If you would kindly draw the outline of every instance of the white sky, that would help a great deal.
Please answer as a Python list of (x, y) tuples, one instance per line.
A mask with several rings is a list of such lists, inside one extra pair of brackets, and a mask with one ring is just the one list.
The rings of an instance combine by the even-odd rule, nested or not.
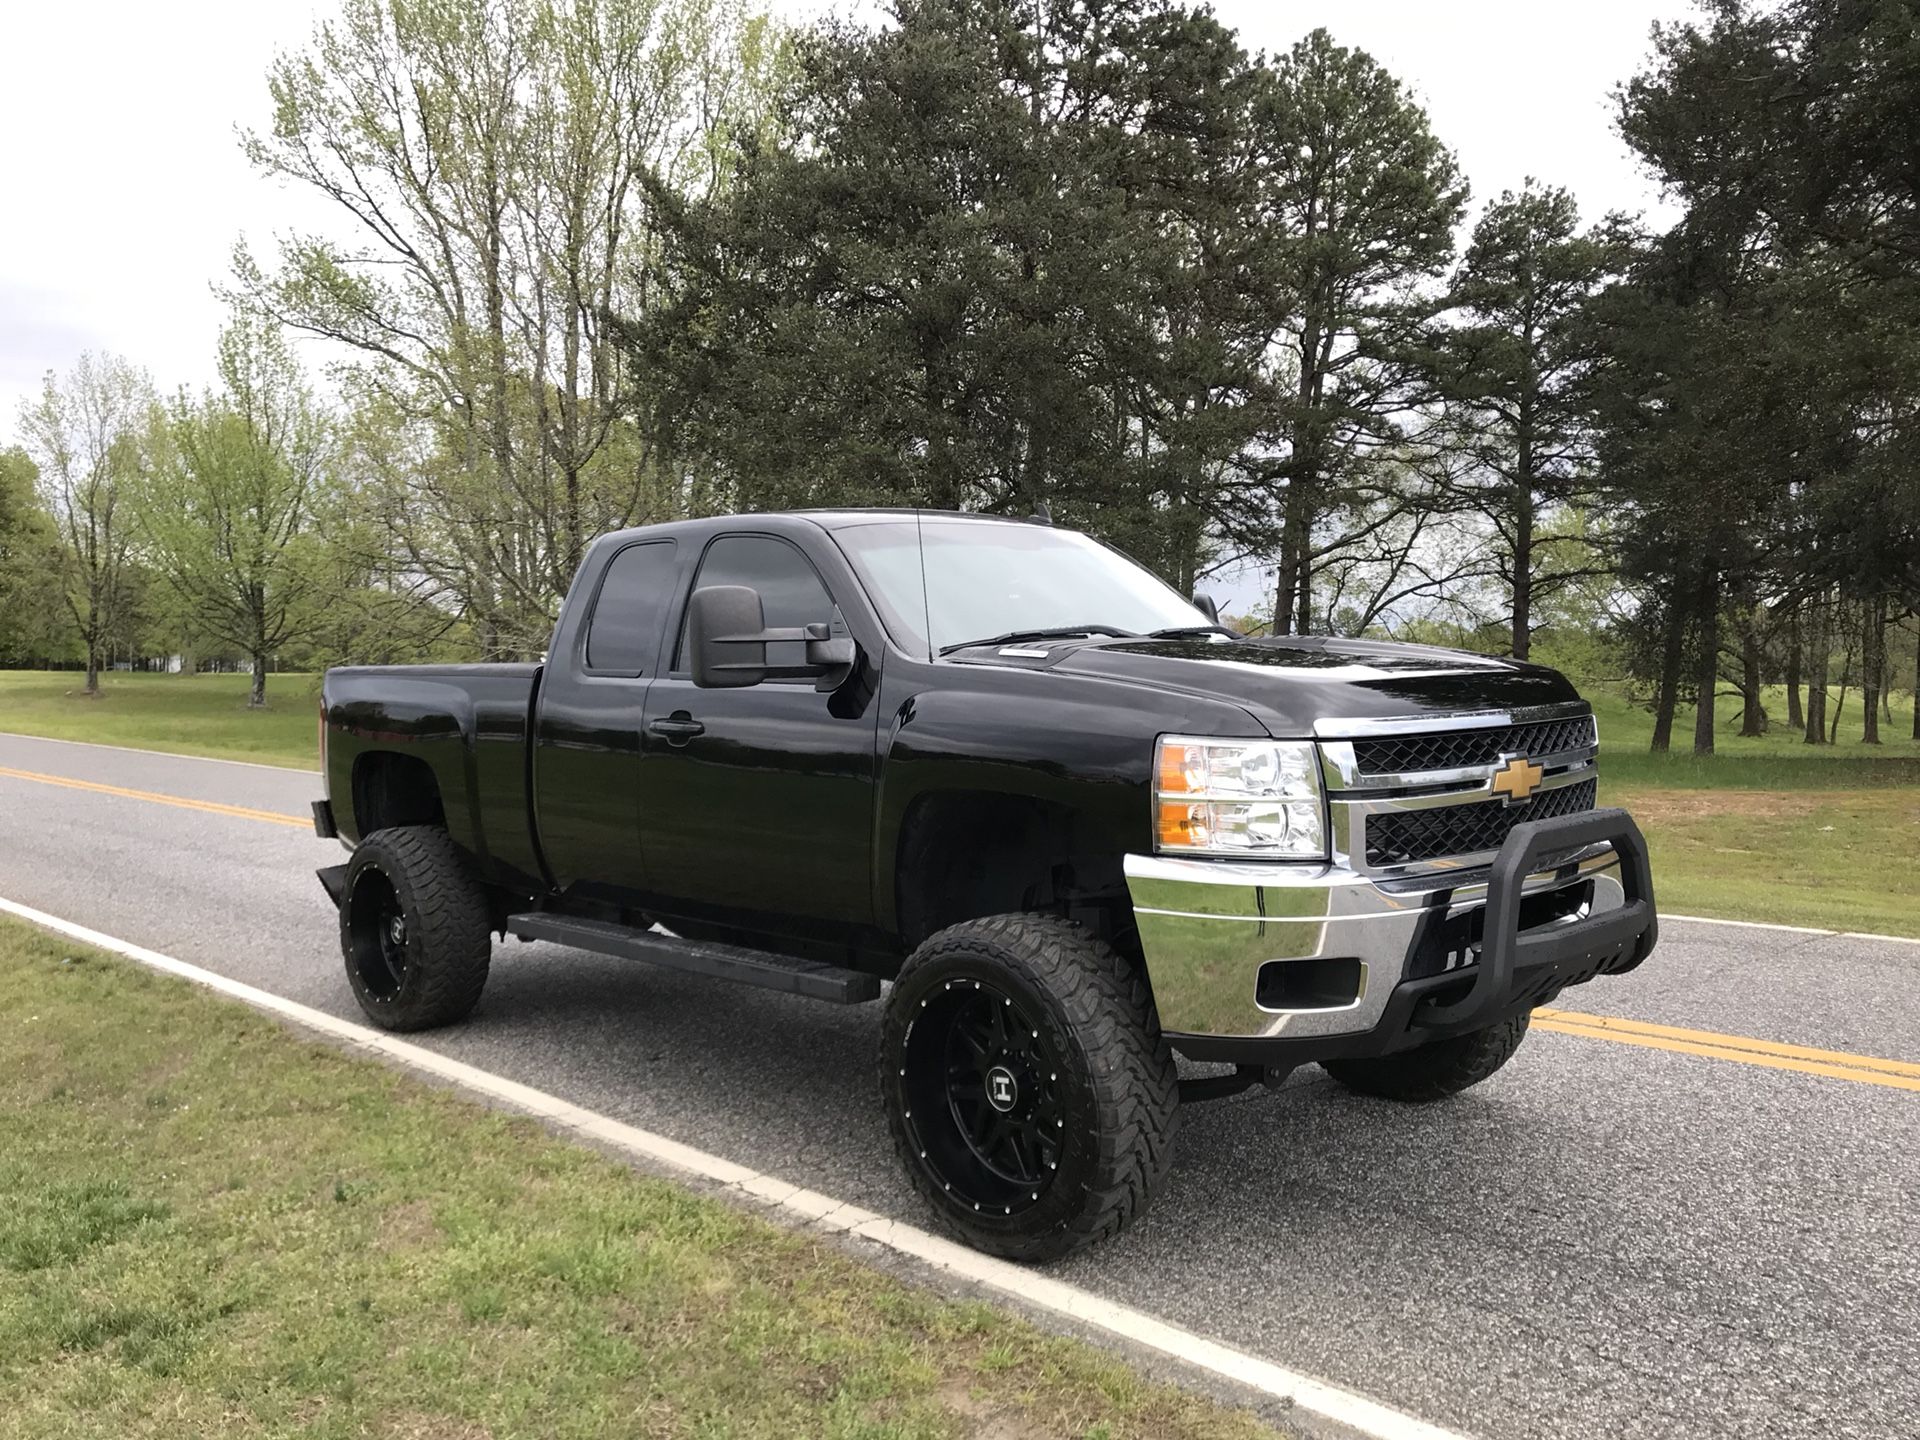
[[(297, 47), (330, 6), (313, 0), (196, 0), (174, 4), (88, 0), (35, 4), (9, 4), (0, 43), (0, 444), (13, 437), (19, 405), (49, 368), (65, 370), (84, 349), (117, 351), (147, 369), (162, 390), (207, 382), (222, 309), (209, 287), (225, 275), (232, 245), (244, 232), (264, 254), (277, 231), (327, 224), (316, 203), (253, 176), (237, 147), (237, 127), (263, 127), (269, 116), (264, 74), (275, 50)], [(1612, 130), (1608, 95), (1642, 60), (1651, 21), (1688, 14), (1687, 0), (1617, 0), (1578, 6), (1507, 0), (1218, 0), (1216, 11), (1253, 49), (1281, 50), (1318, 24), (1342, 43), (1365, 49), (1414, 88), (1472, 183), (1475, 209), (1530, 174), (1572, 189), (1589, 217), (1610, 209), (1653, 210), (1658, 198)], [(788, 13), (819, 8), (807, 0), (783, 0)]]

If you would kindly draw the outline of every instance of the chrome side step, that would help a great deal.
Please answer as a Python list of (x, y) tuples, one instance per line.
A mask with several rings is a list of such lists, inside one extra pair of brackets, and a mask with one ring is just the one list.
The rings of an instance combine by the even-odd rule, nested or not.
[(878, 976), (812, 960), (713, 942), (691, 940), (602, 920), (530, 912), (508, 916), (506, 931), (525, 940), (543, 940), (607, 955), (639, 960), (672, 969), (841, 1004), (855, 1004), (877, 999), (881, 990)]

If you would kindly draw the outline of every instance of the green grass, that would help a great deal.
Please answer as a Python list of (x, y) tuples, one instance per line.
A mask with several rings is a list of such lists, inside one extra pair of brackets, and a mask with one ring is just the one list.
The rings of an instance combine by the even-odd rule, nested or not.
[(343, 1437), (800, 1436), (876, 1440), (979, 1436), (1248, 1437), (1271, 1434), (1251, 1416), (1144, 1379), (1114, 1358), (976, 1303), (946, 1302), (859, 1264), (830, 1245), (629, 1170), (537, 1128), (292, 1035), (242, 1006), (7, 921), (0, 928), (0, 1303), (0, 1437)]
[(251, 681), (247, 675), (211, 674), (184, 676), (104, 671), (98, 698), (85, 697), (83, 673), (0, 670), (0, 731), (313, 769), (316, 764), (316, 675), (280, 674), (268, 676), (267, 709), (251, 711), (245, 708)]
[(1717, 712), (1715, 755), (1692, 755), (1692, 712), (1676, 717), (1675, 750), (1663, 756), (1647, 752), (1653, 718), (1610, 687), (1588, 687), (1602, 729), (1602, 800), (1634, 811), (1650, 841), (1659, 903), (1672, 912), (1920, 937), (1920, 743), (1911, 739), (1912, 697), (1896, 696), (1892, 725), (1883, 721), (1881, 746), (1860, 744), (1858, 692), (1851, 694), (1835, 746), (1808, 746), (1784, 727), (1785, 692), (1768, 692), (1766, 708), (1783, 722), (1766, 737), (1740, 738), (1738, 701), (1723, 697)]

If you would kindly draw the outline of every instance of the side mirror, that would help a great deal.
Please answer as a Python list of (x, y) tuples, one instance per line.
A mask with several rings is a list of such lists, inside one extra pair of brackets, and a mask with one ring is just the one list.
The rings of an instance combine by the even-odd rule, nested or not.
[[(769, 678), (813, 678), (819, 691), (834, 691), (848, 678), (858, 657), (854, 640), (844, 634), (836, 638), (827, 623), (813, 623), (800, 627), (767, 629), (760, 594), (750, 586), (725, 585), (699, 588), (690, 597), (688, 631), (691, 669), (695, 685), (702, 688), (742, 688), (759, 684)], [(768, 643), (804, 643), (804, 664), (773, 667), (766, 662)]]
[(710, 586), (695, 590), (689, 601), (688, 639), (694, 685), (703, 688), (741, 688), (757, 685), (766, 678), (766, 642), (762, 602), (759, 593), (750, 586)]
[(1193, 605), (1205, 614), (1216, 625), (1220, 623), (1219, 613), (1216, 602), (1210, 596), (1196, 592), (1192, 598)]

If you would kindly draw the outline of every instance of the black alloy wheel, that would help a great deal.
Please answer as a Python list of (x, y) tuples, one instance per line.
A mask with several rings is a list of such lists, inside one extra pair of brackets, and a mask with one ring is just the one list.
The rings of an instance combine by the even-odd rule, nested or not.
[(489, 899), (469, 859), (443, 829), (417, 825), (376, 831), (364, 838), (349, 861), (340, 907), (340, 934), (347, 978), (363, 1011), (372, 1022), (385, 1029), (410, 1032), (463, 1019), (477, 1002), (488, 975), (491, 948)]
[(903, 1118), (916, 1145), (955, 1199), (980, 1211), (1011, 1215), (1038, 1202), (1058, 1171), (1066, 1113), (1060, 1091), (1060, 1063), (1031, 1018), (1005, 992), (979, 979), (951, 980), (924, 1000), (908, 1029), (900, 1076), (908, 1101)]
[(407, 919), (390, 877), (370, 865), (359, 872), (345, 898), (343, 919), (346, 938), (347, 961), (359, 983), (356, 988), (377, 1003), (390, 1003), (402, 993), (409, 968)]
[(961, 922), (926, 939), (895, 978), (881, 1029), (880, 1082), (892, 1138), (909, 1180), (945, 1226), (964, 1242), (989, 1253), (1026, 1261), (1051, 1260), (1116, 1233), (1144, 1211), (1171, 1169), (1178, 1078), (1141, 969), (1085, 927), (1056, 915), (1008, 914)]

